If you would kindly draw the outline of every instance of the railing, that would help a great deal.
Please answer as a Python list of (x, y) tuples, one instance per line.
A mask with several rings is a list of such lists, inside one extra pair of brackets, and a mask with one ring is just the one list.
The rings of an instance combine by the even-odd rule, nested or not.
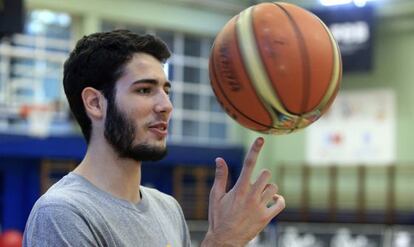
[(388, 224), (403, 223), (413, 223), (405, 216), (414, 210), (414, 197), (412, 193), (414, 174), (414, 165), (363, 166), (363, 165), (349, 167), (337, 166), (316, 166), (288, 164), (281, 164), (276, 167), (277, 184), (280, 188), (280, 193), (284, 195), (287, 201), (286, 213), (280, 218), (287, 221), (316, 222), (337, 222), (360, 223), (384, 223)]

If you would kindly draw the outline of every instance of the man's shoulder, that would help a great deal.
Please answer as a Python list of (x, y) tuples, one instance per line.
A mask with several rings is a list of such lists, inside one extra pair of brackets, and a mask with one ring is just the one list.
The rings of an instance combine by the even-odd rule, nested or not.
[(41, 207), (69, 207), (74, 205), (75, 197), (74, 197), (70, 195), (74, 193), (73, 192), (69, 190), (62, 188), (64, 189), (54, 190), (49, 190), (38, 199), (35, 206), (40, 208)]
[[(89, 234), (88, 236), (89, 223), (88, 218), (89, 212), (85, 210), (87, 202), (86, 197), (82, 195), (82, 190), (79, 185), (76, 185), (76, 180), (67, 175), (56, 183), (45, 193), (37, 200), (31, 211), (27, 221), (24, 233), (24, 246), (44, 246), (48, 245), (59, 246), (64, 246), (70, 243), (74, 246), (81, 246), (74, 243), (81, 241), (92, 241), (93, 237)], [(82, 238), (88, 238), (86, 240)]]
[(87, 202), (88, 197), (86, 192), (83, 189), (81, 184), (74, 178), (72, 174), (68, 174), (52, 186), (40, 197), (36, 203), (36, 207), (40, 208), (41, 207), (73, 207), (78, 204), (83, 202), (83, 203)]

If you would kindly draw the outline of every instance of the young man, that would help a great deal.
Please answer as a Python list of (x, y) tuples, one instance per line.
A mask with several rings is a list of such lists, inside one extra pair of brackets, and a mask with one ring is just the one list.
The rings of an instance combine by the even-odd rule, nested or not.
[[(141, 161), (160, 160), (166, 153), (166, 142), (168, 126), (173, 108), (169, 98), (170, 84), (163, 70), (163, 64), (171, 53), (162, 41), (151, 35), (140, 36), (125, 30), (118, 30), (113, 32), (96, 33), (82, 38), (77, 44), (64, 66), (64, 88), (71, 109), (81, 128), (88, 145), (86, 155), (78, 167), (50, 188), (36, 203), (29, 217), (24, 235), (24, 246), (190, 246), (190, 236), (182, 211), (175, 199), (156, 190), (141, 186)], [(226, 186), (228, 167), (222, 158), (216, 158), (216, 176), (210, 196), (209, 211), (209, 229), (201, 246), (243, 246), (260, 232), (284, 207), (284, 199), (278, 195), (276, 185), (268, 183), (270, 171), (263, 171), (252, 185), (250, 179), (259, 152), (263, 144), (263, 138), (258, 138), (253, 144), (246, 157), (240, 177), (232, 189), (226, 193)]]

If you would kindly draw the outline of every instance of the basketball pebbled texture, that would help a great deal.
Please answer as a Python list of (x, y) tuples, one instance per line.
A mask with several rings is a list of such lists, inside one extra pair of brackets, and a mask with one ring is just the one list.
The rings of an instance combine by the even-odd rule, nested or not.
[(211, 85), (218, 101), (228, 115), (247, 128), (264, 133), (281, 134), (289, 133), (305, 127), (317, 120), (331, 105), (338, 91), (342, 75), (342, 66), (340, 52), (336, 42), (326, 25), (315, 15), (300, 7), (291, 4), (290, 3), (262, 3), (249, 7), (231, 19), (223, 28), (216, 37), (211, 53), (209, 63), (209, 70)]

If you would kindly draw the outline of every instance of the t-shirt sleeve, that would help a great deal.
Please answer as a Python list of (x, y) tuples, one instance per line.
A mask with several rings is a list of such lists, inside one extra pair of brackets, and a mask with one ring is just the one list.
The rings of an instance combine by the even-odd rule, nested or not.
[(97, 246), (96, 242), (92, 233), (88, 226), (87, 221), (78, 213), (68, 206), (56, 205), (48, 205), (46, 206), (39, 207), (32, 212), (28, 220), (24, 234), (23, 246), (37, 247), (38, 246), (59, 246), (63, 247), (68, 246)]

